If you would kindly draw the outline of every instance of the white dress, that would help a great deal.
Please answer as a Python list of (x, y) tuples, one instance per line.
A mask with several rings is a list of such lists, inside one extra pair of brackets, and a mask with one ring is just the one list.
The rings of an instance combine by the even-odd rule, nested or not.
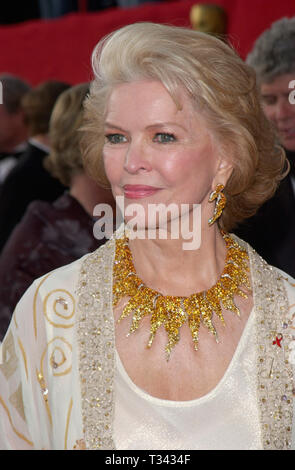
[(22, 298), (15, 311), (8, 331), (2, 344), (2, 363), (0, 367), (0, 449), (185, 449), (295, 449), (293, 408), (294, 400), (293, 369), (295, 362), (295, 346), (293, 317), (295, 313), (295, 281), (267, 264), (248, 246), (253, 287), (254, 307), (230, 365), (217, 387), (204, 397), (188, 402), (170, 402), (150, 397), (132, 383), (116, 357), (112, 308), (112, 271), (115, 243), (112, 239), (96, 251), (67, 266), (58, 269), (35, 281)]
[(255, 450), (262, 449), (262, 439), (260, 428), (256, 381), (256, 372), (254, 367), (256, 350), (255, 345), (255, 313), (253, 309), (231, 362), (222, 379), (214, 389), (204, 396), (198, 399), (186, 401), (178, 401), (164, 400), (150, 396), (133, 383), (126, 372), (118, 354), (116, 354), (115, 398), (114, 439), (116, 449), (130, 449), (167, 450), (171, 449), (200, 450), (235, 450), (244, 449)]

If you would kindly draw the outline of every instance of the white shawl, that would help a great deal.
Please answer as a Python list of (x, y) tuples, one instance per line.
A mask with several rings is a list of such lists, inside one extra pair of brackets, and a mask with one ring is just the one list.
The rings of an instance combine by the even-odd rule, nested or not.
[[(112, 239), (96, 251), (67, 266), (58, 269), (35, 281), (18, 303), (9, 328), (2, 345), (2, 363), (0, 367), (0, 449), (114, 449), (113, 431), (114, 411), (114, 377), (115, 359), (114, 326), (112, 310), (112, 270), (114, 255), (115, 241)], [(257, 395), (260, 412), (263, 447), (267, 449), (295, 449), (293, 401), (295, 394), (293, 382), (293, 369), (295, 362), (295, 343), (293, 336), (295, 325), (295, 282), (285, 274), (268, 265), (246, 244), (249, 253), (256, 317), (257, 345)]]

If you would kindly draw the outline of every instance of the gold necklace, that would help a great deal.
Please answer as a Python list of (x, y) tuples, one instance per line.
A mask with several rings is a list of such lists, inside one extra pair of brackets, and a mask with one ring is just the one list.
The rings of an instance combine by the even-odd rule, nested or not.
[(248, 254), (228, 234), (222, 233), (227, 247), (227, 251), (224, 270), (215, 285), (208, 290), (193, 294), (188, 297), (164, 295), (146, 286), (136, 274), (130, 250), (128, 244), (128, 238), (117, 239), (113, 272), (114, 276), (113, 289), (113, 306), (117, 305), (122, 298), (130, 297), (118, 321), (123, 319), (132, 314), (132, 321), (129, 333), (135, 332), (138, 328), (143, 317), (150, 315), (150, 336), (146, 347), (151, 348), (157, 330), (163, 325), (168, 335), (168, 342), (165, 348), (167, 360), (169, 360), (172, 348), (177, 344), (180, 338), (179, 330), (186, 321), (191, 331), (195, 350), (198, 350), (199, 330), (201, 323), (214, 335), (217, 341), (217, 333), (212, 321), (213, 312), (219, 317), (223, 324), (225, 323), (222, 313), (222, 306), (227, 310), (235, 312), (239, 316), (240, 312), (234, 301), (234, 295), (247, 298), (248, 294), (239, 288), (244, 286), (249, 292), (251, 288), (248, 276)]

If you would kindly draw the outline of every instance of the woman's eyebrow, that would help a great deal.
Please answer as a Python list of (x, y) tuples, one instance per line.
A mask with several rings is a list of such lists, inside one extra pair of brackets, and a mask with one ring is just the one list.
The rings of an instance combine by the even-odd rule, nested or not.
[(171, 121), (167, 121), (169, 122), (158, 122), (154, 124), (147, 126), (147, 129), (158, 128), (164, 128), (168, 126), (176, 126), (186, 131), (188, 130), (185, 127), (178, 123)]
[(120, 130), (124, 132), (126, 132), (125, 129), (124, 129), (121, 127), (117, 125), (107, 121), (105, 123), (105, 127), (115, 128), (116, 129)]

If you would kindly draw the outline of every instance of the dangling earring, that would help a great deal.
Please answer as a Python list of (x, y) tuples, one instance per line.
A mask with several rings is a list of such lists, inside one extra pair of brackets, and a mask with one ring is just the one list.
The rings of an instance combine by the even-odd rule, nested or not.
[(226, 204), (226, 198), (222, 191), (223, 191), (224, 187), (224, 185), (222, 184), (218, 184), (215, 190), (211, 193), (209, 198), (209, 202), (213, 202), (216, 198), (216, 203), (213, 216), (208, 221), (209, 226), (211, 226), (221, 215), (224, 208)]

